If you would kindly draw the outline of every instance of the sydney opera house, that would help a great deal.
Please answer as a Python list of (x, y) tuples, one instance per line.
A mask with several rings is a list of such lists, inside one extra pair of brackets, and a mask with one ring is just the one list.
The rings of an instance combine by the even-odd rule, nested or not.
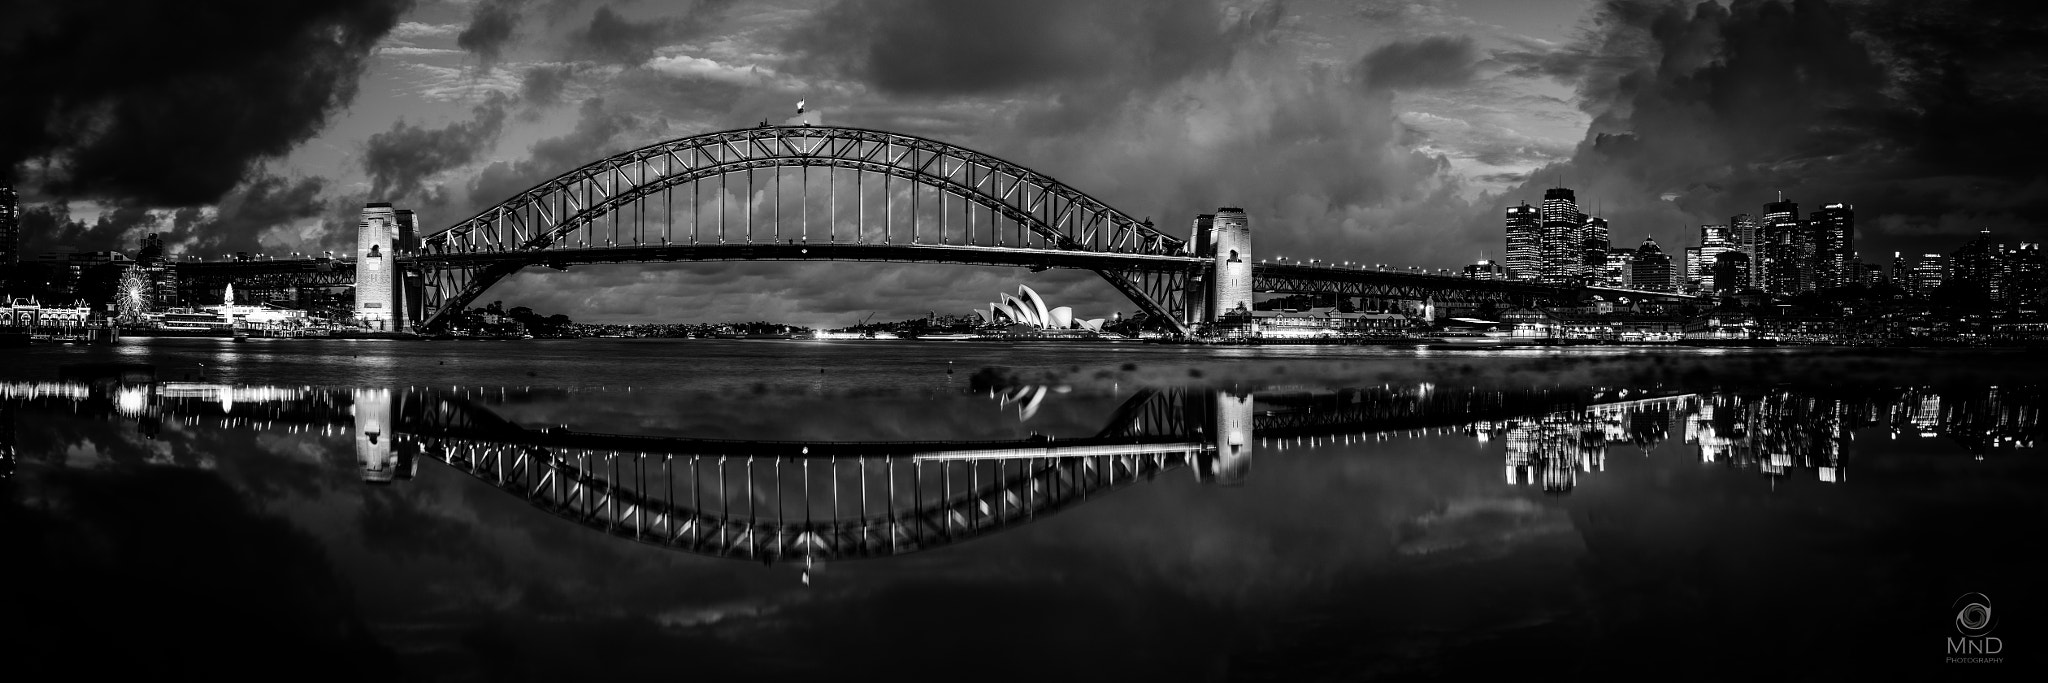
[(988, 325), (1003, 328), (1005, 332), (1047, 334), (1058, 335), (1063, 332), (1100, 334), (1105, 321), (1101, 319), (1078, 320), (1074, 318), (1072, 308), (1065, 307), (1048, 308), (1042, 298), (1028, 286), (1019, 285), (1016, 296), (1003, 294), (1000, 301), (991, 303), (987, 312), (975, 311), (976, 315), (983, 315)]

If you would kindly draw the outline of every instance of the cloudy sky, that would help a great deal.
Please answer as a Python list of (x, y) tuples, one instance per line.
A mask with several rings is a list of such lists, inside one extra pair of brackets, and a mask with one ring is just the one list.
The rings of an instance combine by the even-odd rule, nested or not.
[[(277, 253), (346, 248), (361, 203), (384, 200), (415, 208), (437, 230), (556, 174), (607, 154), (673, 138), (785, 119), (804, 98), (825, 122), (925, 135), (994, 154), (1053, 175), (1131, 213), (1172, 228), (1222, 204), (1250, 210), (1260, 253), (1445, 267), (1502, 254), (1501, 208), (1562, 183), (1611, 219), (1617, 245), (1696, 240), (1697, 226), (1758, 209), (1779, 190), (1808, 208), (1835, 201), (1855, 204), (1865, 260), (1887, 260), (1891, 251), (1948, 251), (1982, 227), (2009, 241), (2037, 239), (2048, 210), (2048, 178), (2033, 157), (2048, 141), (2036, 118), (2048, 108), (2048, 3), (1990, 0), (1739, 0), (1729, 3), (1664, 0), (987, 1), (577, 0), (236, 0), (156, 6), (104, 0), (0, 1), (0, 167), (29, 201), (27, 250), (130, 248), (142, 233), (167, 232), (174, 249), (213, 257), (236, 249)], [(1091, 274), (923, 265), (731, 263), (595, 267), (517, 275), (483, 297), (598, 321), (769, 319), (822, 325), (965, 310), (1022, 281), (1089, 316), (1134, 308)]]

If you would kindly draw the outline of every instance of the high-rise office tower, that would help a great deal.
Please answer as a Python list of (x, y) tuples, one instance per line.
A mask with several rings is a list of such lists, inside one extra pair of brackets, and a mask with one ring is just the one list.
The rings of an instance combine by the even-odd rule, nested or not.
[(0, 291), (4, 291), (19, 263), (20, 226), (19, 196), (11, 186), (0, 186)]
[(1742, 283), (1744, 287), (1761, 289), (1765, 287), (1761, 265), (1765, 260), (1761, 246), (1764, 242), (1764, 232), (1761, 223), (1756, 216), (1748, 214), (1736, 214), (1729, 219), (1730, 237), (1736, 250), (1741, 251), (1749, 256), (1750, 278), (1748, 282)]
[(1507, 207), (1505, 217), (1506, 249), (1506, 265), (1512, 278), (1528, 280), (1539, 279), (1541, 272), (1541, 227), (1537, 209), (1524, 202), (1519, 205)]
[(1683, 249), (1683, 258), (1681, 271), (1678, 276), (1679, 284), (1678, 291), (1690, 291), (1702, 288), (1702, 276), (1707, 269), (1702, 257), (1702, 252), (1700, 246), (1688, 246)]
[(1822, 209), (1811, 214), (1815, 252), (1814, 265), (1816, 284), (1822, 288), (1835, 288), (1847, 286), (1857, 280), (1854, 255), (1854, 206), (1836, 203), (1825, 205)]
[(1624, 248), (1611, 248), (1607, 255), (1604, 269), (1601, 280), (1607, 286), (1625, 288), (1632, 288), (1632, 270), (1635, 253), (1634, 249)]
[(1943, 254), (1923, 254), (1919, 262), (1915, 265), (1913, 282), (1915, 295), (1924, 298), (1931, 298), (1944, 283), (1945, 265)]
[(1998, 245), (1992, 244), (1989, 229), (1983, 229), (1976, 239), (1951, 253), (1945, 282), (1966, 288), (1976, 296), (1981, 296), (1993, 302), (2003, 301), (2002, 255)]
[(1704, 291), (1720, 291), (1724, 289), (1738, 291), (1745, 285), (1725, 282), (1716, 277), (1718, 258), (1721, 254), (1731, 251), (1738, 251), (1730, 227), (1726, 225), (1701, 225), (1700, 230), (1700, 270), (1693, 276), (1700, 281), (1700, 288)]
[(1540, 242), (1541, 260), (1541, 280), (1562, 283), (1572, 281), (1584, 275), (1583, 239), (1584, 216), (1577, 208), (1574, 191), (1566, 188), (1552, 188), (1546, 190), (1540, 211), (1541, 238)]
[(1901, 253), (1895, 251), (1890, 273), (1891, 283), (1909, 295), (1916, 294), (1913, 285), (1912, 269)]
[[(1727, 250), (1717, 254), (1710, 269), (1712, 283), (1745, 283), (1749, 281), (1750, 260), (1748, 254), (1735, 250)], [(1736, 284), (1712, 290), (1718, 293), (1728, 294), (1741, 291), (1742, 285)]]
[(2048, 273), (2043, 269), (2048, 266), (2039, 242), (2021, 242), (2015, 250), (2009, 254), (2011, 293), (2011, 301), (2023, 309), (2033, 309), (2041, 298), (2044, 287), (2048, 287)]
[(1642, 244), (1635, 250), (1631, 265), (1631, 287), (1635, 289), (1654, 291), (1674, 291), (1672, 262), (1669, 256), (1663, 252), (1652, 237), (1646, 237)]
[(1798, 216), (1797, 202), (1783, 201), (1781, 192), (1780, 200), (1765, 204), (1762, 220), (1766, 290), (1776, 294), (1791, 294), (1800, 292), (1800, 281), (1808, 260), (1803, 247), (1806, 241)]
[(1605, 269), (1607, 255), (1611, 246), (1609, 224), (1604, 218), (1596, 216), (1587, 216), (1582, 229), (1583, 276), (1589, 280), (1598, 280)]

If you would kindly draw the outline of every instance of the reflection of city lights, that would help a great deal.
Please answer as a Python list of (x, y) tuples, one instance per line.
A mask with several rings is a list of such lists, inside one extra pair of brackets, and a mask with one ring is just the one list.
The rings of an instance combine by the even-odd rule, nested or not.
[(141, 387), (133, 387), (125, 386), (117, 390), (115, 397), (116, 410), (126, 417), (134, 417), (142, 415), (147, 407), (148, 399), (148, 391)]

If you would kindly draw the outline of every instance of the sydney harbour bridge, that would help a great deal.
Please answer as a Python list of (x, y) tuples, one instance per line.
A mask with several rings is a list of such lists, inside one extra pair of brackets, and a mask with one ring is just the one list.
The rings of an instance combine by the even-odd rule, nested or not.
[(176, 263), (179, 277), (198, 291), (217, 291), (232, 283), (243, 289), (358, 285), (358, 317), (388, 319), (390, 329), (439, 330), (501, 280), (528, 267), (566, 268), (588, 264), (712, 261), (871, 261), (1089, 270), (1097, 274), (1168, 331), (1182, 334), (1249, 307), (1252, 292), (1325, 294), (1417, 303), (1430, 311), (1436, 304), (1503, 304), (1572, 303), (1597, 295), (1671, 299), (1672, 294), (1432, 275), (1326, 261), (1253, 261), (1250, 216), (1230, 207), (1197, 217), (1183, 237), (1029, 168), (969, 149), (921, 137), (857, 128), (800, 125), (761, 127), (687, 137), (605, 157), (541, 183), (438, 232), (399, 239), (375, 238), (368, 212), (353, 257)]
[(380, 486), (413, 478), (423, 461), (439, 462), (550, 514), (598, 532), (684, 552), (749, 561), (826, 561), (893, 556), (935, 549), (1010, 529), (1173, 472), (1215, 485), (1237, 485), (1251, 476), (1254, 452), (1281, 454), (1293, 446), (1359, 442), (1392, 433), (1463, 428), (1476, 422), (1599, 410), (1614, 399), (1598, 390), (1504, 391), (1407, 386), (1252, 393), (1172, 389), (1145, 389), (1123, 400), (1095, 433), (1084, 436), (983, 440), (867, 441), (757, 441), (621, 434), (523, 426), (494, 412), (498, 391), (460, 388), (372, 388), (334, 389), (168, 382), (135, 384), (0, 383), (0, 451), (11, 473), (19, 458), (12, 434), (16, 422), (38, 414), (133, 419), (145, 435), (159, 434), (168, 423), (229, 429), (315, 431), (349, 439), (361, 481)]

